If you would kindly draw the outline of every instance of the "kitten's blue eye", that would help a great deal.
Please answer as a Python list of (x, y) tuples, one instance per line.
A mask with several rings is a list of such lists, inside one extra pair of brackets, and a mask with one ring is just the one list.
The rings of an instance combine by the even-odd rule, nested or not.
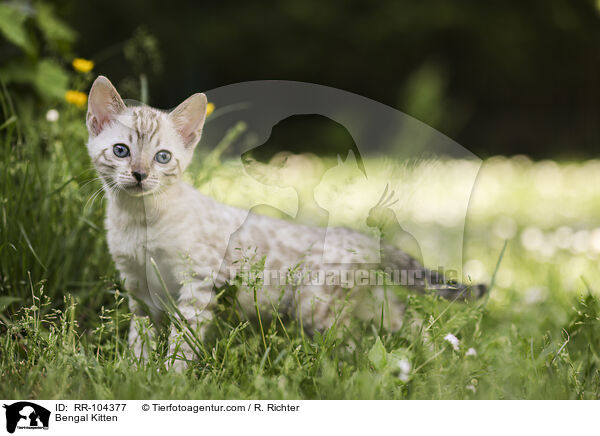
[(122, 158), (129, 156), (130, 153), (129, 149), (126, 145), (122, 144), (115, 144), (113, 147), (113, 151), (114, 153), (117, 157)]
[(162, 151), (157, 152), (155, 156), (155, 160), (160, 163), (164, 164), (168, 163), (171, 159), (171, 153), (165, 150), (160, 150)]

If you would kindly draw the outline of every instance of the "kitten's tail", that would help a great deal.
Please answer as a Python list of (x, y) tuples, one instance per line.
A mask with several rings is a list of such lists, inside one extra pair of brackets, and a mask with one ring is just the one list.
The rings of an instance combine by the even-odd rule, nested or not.
[(483, 284), (477, 284), (469, 285), (457, 282), (456, 280), (449, 280), (444, 276), (443, 272), (430, 270), (424, 267), (420, 262), (403, 251), (392, 245), (386, 244), (382, 249), (382, 267), (386, 270), (391, 270), (392, 281), (399, 279), (399, 284), (406, 288), (420, 293), (433, 292), (446, 299), (455, 300), (477, 299), (485, 295), (487, 291), (487, 286)]

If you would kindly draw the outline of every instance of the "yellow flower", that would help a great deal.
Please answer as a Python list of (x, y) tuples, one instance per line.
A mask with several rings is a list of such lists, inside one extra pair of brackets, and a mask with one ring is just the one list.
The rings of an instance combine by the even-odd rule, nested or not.
[(86, 73), (90, 71), (94, 68), (94, 63), (93, 61), (81, 58), (77, 58), (73, 60), (72, 65), (75, 70), (82, 73)]
[(212, 113), (213, 113), (215, 109), (215, 105), (213, 103), (209, 102), (207, 105), (206, 112), (206, 116), (208, 116)]
[(69, 103), (73, 104), (81, 108), (82, 107), (86, 104), (87, 100), (87, 96), (85, 93), (78, 91), (70, 90), (65, 93), (65, 100)]

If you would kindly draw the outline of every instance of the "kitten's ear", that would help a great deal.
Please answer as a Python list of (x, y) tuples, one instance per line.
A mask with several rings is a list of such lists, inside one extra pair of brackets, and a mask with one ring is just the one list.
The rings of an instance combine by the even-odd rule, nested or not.
[(206, 118), (207, 99), (204, 93), (197, 93), (188, 98), (173, 110), (169, 115), (170, 118), (177, 131), (183, 139), (186, 147), (195, 147), (199, 141), (201, 136), (203, 126)]
[(126, 107), (117, 91), (109, 80), (103, 76), (99, 76), (94, 82), (90, 91), (88, 101), (87, 124), (88, 130), (90, 134), (95, 136), (99, 134), (107, 123), (114, 120)]

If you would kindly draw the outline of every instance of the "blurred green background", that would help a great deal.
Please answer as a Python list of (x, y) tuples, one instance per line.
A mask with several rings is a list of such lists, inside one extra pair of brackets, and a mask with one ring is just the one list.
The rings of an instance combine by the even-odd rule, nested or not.
[(168, 109), (191, 93), (243, 81), (269, 79), (297, 80), (336, 87), (380, 101), (420, 119), (482, 157), (498, 154), (526, 154), (535, 158), (594, 157), (600, 140), (600, 49), (600, 6), (597, 0), (542, 0), (477, 2), (432, 0), (417, 2), (380, 1), (376, 2), (296, 0), (268, 1), (258, 3), (175, 1), (167, 3), (152, 0), (85, 2), (70, 0), (47, 2), (12, 1), (0, 3), (0, 30), (5, 37), (0, 44), (0, 74), (6, 82), (36, 85), (42, 98), (63, 94), (68, 82), (60, 70), (68, 70), (73, 56), (88, 58), (96, 62), (95, 72), (107, 75), (128, 98), (141, 99), (140, 77), (148, 81), (148, 103)]

